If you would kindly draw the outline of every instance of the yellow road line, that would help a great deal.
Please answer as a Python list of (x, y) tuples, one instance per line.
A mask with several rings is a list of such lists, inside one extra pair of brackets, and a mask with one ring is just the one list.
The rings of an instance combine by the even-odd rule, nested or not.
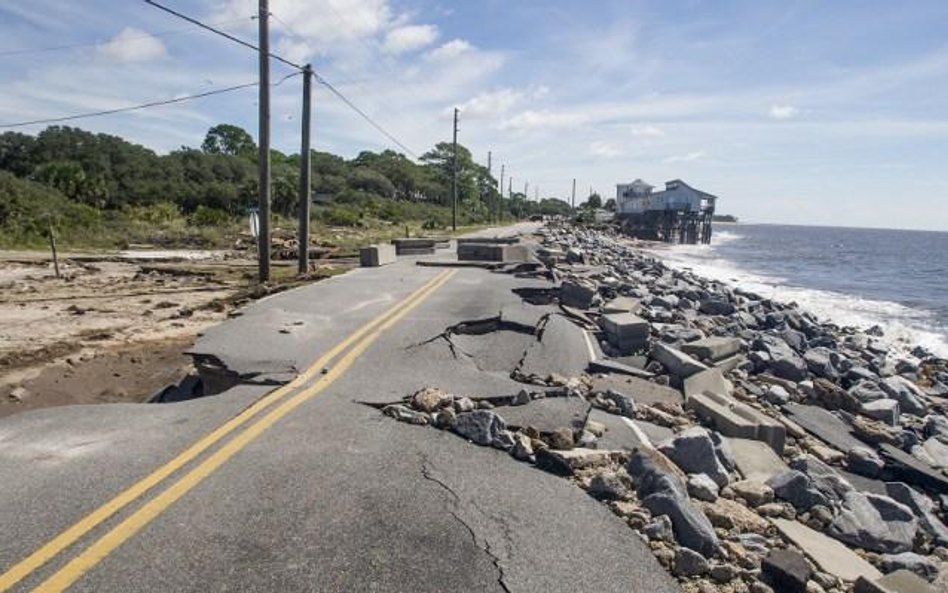
[(162, 466), (81, 519), (24, 559), (0, 575), (0, 593), (6, 592), (23, 579), (74, 543), (81, 537), (155, 486), (261, 412), (312, 379), (333, 359), (365, 335), (394, 315), (401, 309), (422, 298), (450, 273), (445, 271), (434, 278), (397, 304), (367, 323), (323, 355), (301, 374), (292, 381), (271, 392), (216, 429), (193, 444)]
[(352, 348), (324, 375), (313, 384), (292, 397), (241, 432), (169, 487), (129, 516), (37, 587), (33, 593), (58, 593), (64, 591), (111, 553), (221, 466), (228, 460), (286, 415), (327, 388), (351, 366), (385, 330), (392, 326), (417, 306), (428, 296), (449, 280), (458, 271), (454, 270), (444, 276), (422, 297), (411, 302)]

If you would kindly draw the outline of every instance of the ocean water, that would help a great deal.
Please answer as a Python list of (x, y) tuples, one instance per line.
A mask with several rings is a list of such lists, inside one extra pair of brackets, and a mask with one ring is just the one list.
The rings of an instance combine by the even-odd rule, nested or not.
[(948, 359), (948, 232), (937, 232), (748, 224), (720, 225), (715, 226), (711, 246), (660, 246), (653, 251), (673, 267), (691, 269), (698, 274), (750, 290), (775, 300), (794, 301), (823, 320), (863, 328), (879, 325), (885, 330), (886, 338), (895, 348), (909, 348), (921, 345)]

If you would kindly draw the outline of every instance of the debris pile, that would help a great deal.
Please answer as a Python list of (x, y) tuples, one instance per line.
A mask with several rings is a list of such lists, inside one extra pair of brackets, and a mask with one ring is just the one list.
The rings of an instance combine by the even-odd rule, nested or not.
[[(670, 267), (606, 233), (561, 227), (545, 229), (539, 255), (552, 286), (547, 293), (561, 311), (545, 315), (513, 378), (526, 384), (519, 393), (476, 400), (427, 387), (381, 410), (397, 420), (449, 430), (474, 443), (508, 452), (513, 458), (566, 477), (609, 507), (645, 540), (658, 560), (689, 592), (809, 592), (807, 593), (946, 591), (948, 586), (948, 363), (919, 347), (907, 352), (891, 350), (878, 327), (863, 330), (824, 323), (791, 303), (780, 303)], [(557, 348), (578, 330), (599, 346), (586, 366)]]

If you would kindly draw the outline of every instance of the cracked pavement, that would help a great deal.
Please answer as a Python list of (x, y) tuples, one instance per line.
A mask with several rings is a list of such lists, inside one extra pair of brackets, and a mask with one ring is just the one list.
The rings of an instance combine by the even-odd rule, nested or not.
[[(331, 386), (284, 417), (79, 579), (69, 591), (415, 591), (487, 592), (614, 591), (661, 593), (680, 590), (637, 535), (607, 508), (565, 480), (515, 461), (503, 452), (473, 445), (448, 433), (394, 422), (359, 402), (388, 403), (428, 385), (473, 397), (512, 395), (522, 388), (501, 365), (477, 363), (471, 356), (455, 357), (443, 341), (408, 349), (464, 321), (495, 318), (506, 308), (522, 306), (516, 289), (542, 289), (550, 283), (467, 267), (386, 332)], [(273, 385), (241, 385), (218, 395), (183, 403), (159, 405), (112, 405), (53, 409), (0, 419), (0, 520), (6, 536), (0, 540), (0, 564), (6, 569), (102, 503), (256, 400)], [(210, 331), (194, 350), (215, 355), (230, 370), (262, 380), (283, 381), (314, 361), (338, 341), (441, 272), (403, 259), (388, 267), (362, 270), (265, 299), (249, 307), (244, 315)], [(12, 590), (29, 591), (73, 554), (69, 550)], [(22, 456), (49, 441), (60, 445), (45, 458)], [(77, 543), (82, 548), (103, 533), (99, 529)], [(489, 342), (477, 351), (490, 353)]]

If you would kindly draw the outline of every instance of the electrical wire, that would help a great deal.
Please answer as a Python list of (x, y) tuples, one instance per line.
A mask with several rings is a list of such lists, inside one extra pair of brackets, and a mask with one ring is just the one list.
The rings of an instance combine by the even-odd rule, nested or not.
[[(409, 148), (359, 107), (343, 93), (335, 87), (321, 75), (316, 72), (314, 75), (317, 82), (325, 87), (340, 100), (354, 111), (368, 123), (388, 139), (405, 152), (412, 156), (416, 161), (420, 159), (419, 155), (414, 151)], [(290, 34), (301, 39), (306, 38), (295, 31), (289, 24), (271, 11), (270, 16), (285, 27)], [(151, 3), (151, 0), (144, 1)]]
[[(7, 124), (0, 124), (0, 129), (8, 129), (43, 124), (48, 124), (100, 116), (110, 115), (161, 106), (169, 105), (226, 93), (257, 86), (258, 82), (243, 84), (170, 99), (150, 102), (127, 107), (86, 113)], [(288, 79), (300, 75), (300, 73), (292, 73), (270, 86), (278, 86)]]
[[(0, 58), (6, 57), (75, 49), (97, 46), (109, 43), (115, 43), (116, 39), (109, 41), (99, 41), (47, 47), (43, 48), (30, 48), (15, 50), (10, 50), (0, 51)], [(189, 28), (187, 29), (178, 29), (140, 35), (125, 37), (117, 42), (122, 43), (138, 40), (159, 37), (164, 37), (195, 32), (194, 29)], [(213, 25), (223, 25), (246, 21), (244, 18), (213, 23)], [(256, 16), (250, 16), (250, 20), (256, 19)]]

